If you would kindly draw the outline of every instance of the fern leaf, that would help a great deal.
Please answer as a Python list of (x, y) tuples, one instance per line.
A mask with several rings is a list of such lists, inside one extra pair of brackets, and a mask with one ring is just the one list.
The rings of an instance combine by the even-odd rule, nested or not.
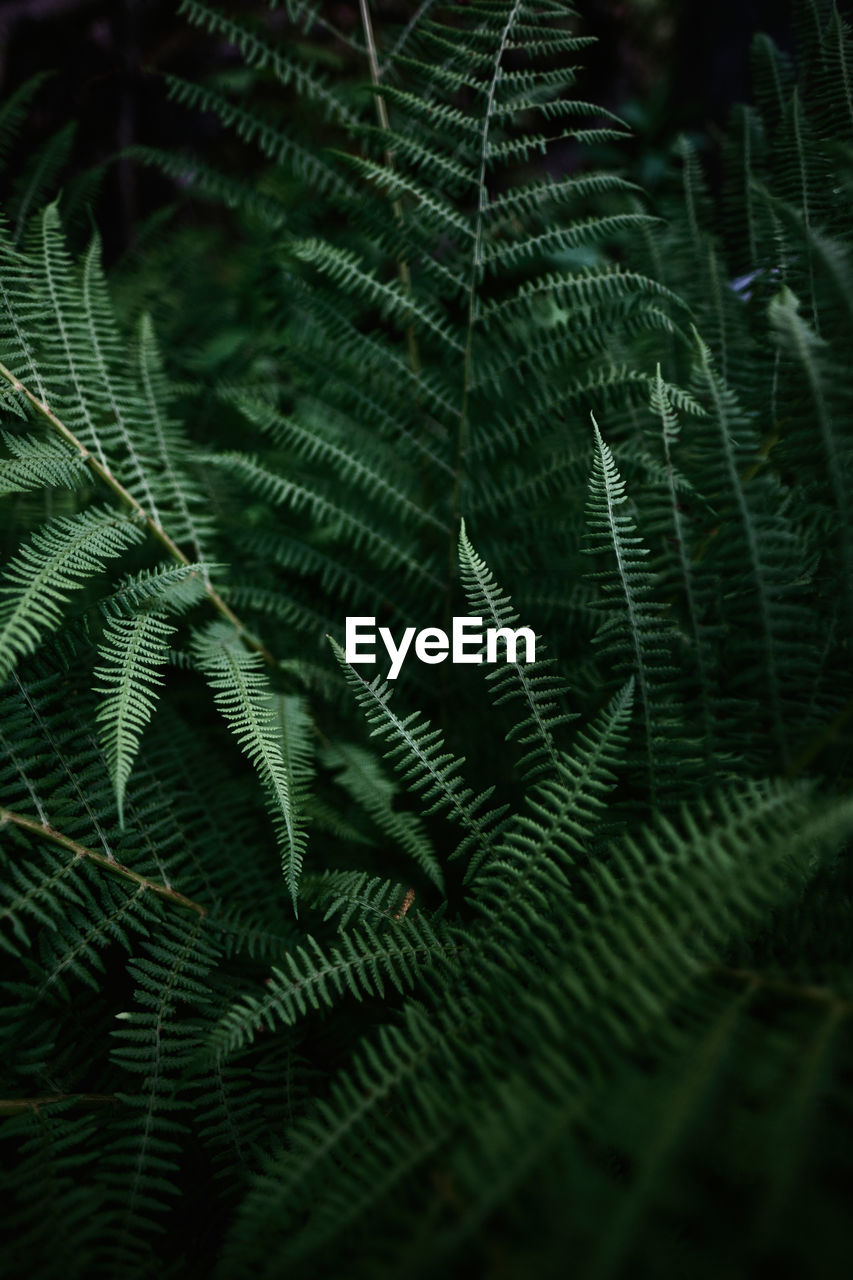
[(384, 738), (392, 744), (388, 755), (405, 781), (427, 805), (426, 814), (446, 810), (448, 816), (465, 830), (466, 838), (456, 851), (458, 857), (472, 844), (482, 852), (488, 847), (494, 835), (494, 825), (505, 812), (505, 806), (483, 812), (483, 806), (494, 790), (493, 786), (477, 797), (458, 775), (464, 761), (443, 750), (444, 744), (440, 731), (432, 729), (428, 721), (417, 712), (401, 718), (390, 708), (391, 689), (379, 676), (368, 684), (346, 660), (343, 649), (330, 636), (330, 642), (347, 680), (365, 713), (373, 734)]
[(351, 744), (337, 744), (324, 752), (324, 762), (330, 767), (340, 769), (336, 779), (362, 806), (389, 839), (395, 843), (406, 856), (412, 859), (439, 888), (443, 888), (443, 873), (432, 844), (417, 816), (394, 808), (393, 801), (397, 791), (395, 784), (384, 773), (375, 758), (364, 749)]
[(609, 448), (593, 418), (596, 452), (589, 488), (588, 524), (590, 544), (588, 554), (604, 553), (615, 558), (615, 570), (598, 575), (606, 592), (605, 606), (611, 613), (597, 637), (610, 657), (616, 657), (620, 670), (633, 670), (636, 677), (644, 723), (646, 755), (654, 793), (662, 781), (660, 755), (672, 730), (671, 695), (668, 686), (674, 673), (669, 628), (660, 608), (653, 600), (654, 580), (644, 562), (649, 550), (638, 535), (632, 517), (622, 509), (627, 502), (626, 489)]
[(87, 579), (102, 571), (106, 561), (118, 556), (130, 546), (143, 540), (144, 534), (140, 527), (108, 510), (88, 510), (75, 516), (58, 517), (42, 526), (7, 566), (0, 588), (0, 674), (5, 677), (12, 669), (18, 657), (34, 651), (45, 633), (59, 627), (70, 592), (82, 589)]
[(634, 695), (634, 682), (632, 677), (586, 730), (579, 731), (573, 752), (560, 754), (557, 775), (539, 783), (528, 799), (527, 809), (508, 825), (486, 866), (467, 876), (473, 883), (473, 898), (500, 938), (529, 925), (535, 930), (543, 900), (577, 857), (588, 857), (594, 834), (606, 807), (602, 798), (614, 785), (616, 770), (624, 754)]
[[(507, 734), (507, 740), (517, 739), (526, 750), (518, 765), (524, 777), (531, 778), (558, 765), (558, 754), (552, 731), (573, 717), (560, 711), (556, 699), (566, 691), (565, 683), (555, 673), (553, 660), (539, 660), (530, 664), (517, 661), (501, 663), (485, 677), (491, 685), (495, 705), (522, 703), (523, 717)], [(463, 520), (460, 528), (459, 547), (460, 574), (471, 614), (487, 618), (487, 627), (515, 631), (520, 620), (508, 596), (502, 593), (488, 568), (476, 553), (468, 538)]]
[(376, 927), (403, 918), (413, 901), (413, 889), (405, 889), (398, 883), (373, 876), (367, 872), (333, 870), (303, 878), (304, 894), (313, 907), (324, 911), (324, 923), (338, 915), (337, 929), (343, 931), (355, 916), (357, 924), (366, 918)]
[(295, 803), (292, 763), (276, 731), (276, 712), (259, 655), (246, 649), (235, 630), (223, 623), (215, 623), (194, 637), (193, 658), (211, 683), (216, 703), (257, 772), (269, 799), (282, 852), (283, 873), (296, 911), (299, 879), (306, 843), (301, 817)]
[(81, 458), (67, 449), (45, 442), (15, 436), (2, 431), (3, 442), (12, 457), (0, 460), (0, 494), (20, 493), (35, 489), (54, 487), (75, 489), (83, 486), (88, 478), (88, 472)]
[(370, 521), (352, 513), (344, 507), (311, 487), (295, 483), (278, 475), (253, 458), (237, 452), (216, 454), (201, 454), (196, 457), (198, 461), (205, 464), (225, 468), (249, 487), (276, 505), (290, 504), (296, 511), (307, 509), (317, 517), (329, 520), (351, 539), (351, 545), (356, 549), (366, 548), (385, 567), (394, 565), (411, 577), (424, 583), (439, 585), (438, 578), (424, 567), (405, 545), (396, 544), (375, 529)]
[(446, 320), (432, 308), (420, 303), (409, 295), (399, 282), (386, 283), (378, 279), (374, 273), (365, 271), (355, 253), (334, 247), (322, 241), (312, 239), (295, 241), (289, 245), (289, 252), (298, 260), (312, 265), (345, 291), (365, 297), (377, 306), (382, 314), (392, 317), (403, 327), (415, 321), (432, 335), (447, 354), (459, 356), (464, 353), (464, 347)]
[(289, 1027), (313, 1011), (331, 1007), (346, 993), (361, 1001), (367, 996), (384, 996), (386, 981), (400, 992), (413, 988), (419, 970), (452, 959), (453, 942), (442, 930), (435, 931), (425, 916), (408, 914), (405, 919), (378, 933), (365, 918), (358, 929), (339, 934), (339, 942), (326, 950), (309, 934), (303, 944), (286, 954), (284, 968), (274, 968), (266, 983), (268, 989), (261, 997), (245, 996), (228, 1010), (214, 1030), (209, 1049), (217, 1055), (234, 1053), (250, 1043), (263, 1026), (273, 1031), (279, 1023)]
[(102, 682), (95, 690), (104, 698), (97, 717), (100, 728), (100, 735), (116, 797), (120, 825), (124, 828), (124, 796), (143, 729), (152, 716), (156, 701), (156, 690), (163, 682), (160, 669), (166, 665), (169, 655), (169, 640), (175, 630), (160, 611), (149, 610), (130, 617), (115, 615), (106, 625), (99, 648), (99, 656), (103, 665), (95, 669), (96, 678)]

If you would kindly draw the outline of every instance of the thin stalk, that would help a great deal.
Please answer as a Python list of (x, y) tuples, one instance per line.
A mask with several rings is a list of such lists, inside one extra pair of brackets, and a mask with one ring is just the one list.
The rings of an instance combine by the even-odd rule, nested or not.
[(754, 987), (759, 987), (793, 999), (799, 999), (827, 1005), (841, 1014), (847, 1015), (853, 1012), (853, 1003), (841, 996), (830, 988), (812, 984), (793, 982), (763, 974), (757, 971), (730, 967), (722, 965), (713, 965), (709, 971), (714, 974), (742, 982)]
[(30, 1111), (37, 1113), (42, 1107), (62, 1102), (78, 1105), (116, 1105), (119, 1100), (115, 1095), (87, 1094), (73, 1094), (57, 1093), (53, 1094), (17, 1099), (0, 1099), (0, 1116), (8, 1116)]
[[(381, 75), (368, 0), (359, 0), (361, 18), (371, 78), (374, 88), (378, 90), (381, 82)], [(421, 368), (418, 346), (413, 323), (409, 323), (406, 333), (408, 354), (413, 375), (417, 378)], [(390, 134), (390, 122), (385, 100), (380, 92), (374, 94), (377, 117), (380, 128), (385, 134)], [(411, 296), (411, 274), (407, 260), (401, 257), (398, 261), (398, 274), (407, 297)], [(392, 200), (392, 208), (395, 220), (399, 227), (403, 226), (404, 218), (402, 200), (398, 197)], [(386, 165), (391, 173), (395, 172), (394, 152), (388, 147), (385, 152)]]
[(207, 915), (207, 908), (168, 886), (149, 879), (113, 859), (74, 840), (46, 824), (4, 808), (0, 808), (0, 827), (10, 824), (48, 841), (73, 853), (76, 858), (89, 860), (97, 865), (174, 904), (190, 910), (203, 917)]
[[(38, 397), (13, 374), (4, 364), (0, 363), (0, 375), (17, 391), (25, 397), (36, 411), (78, 454), (94, 474), (108, 486), (124, 505), (128, 507), (175, 561), (188, 566), (193, 564), (157, 520), (147, 512), (135, 497), (124, 487), (107, 466), (94, 456), (79, 439), (58, 417), (43, 400)], [(213, 607), (238, 630), (249, 647), (260, 654), (269, 666), (277, 665), (276, 660), (262, 642), (252, 635), (245, 625), (229, 607), (212, 584), (205, 582), (204, 590)]]

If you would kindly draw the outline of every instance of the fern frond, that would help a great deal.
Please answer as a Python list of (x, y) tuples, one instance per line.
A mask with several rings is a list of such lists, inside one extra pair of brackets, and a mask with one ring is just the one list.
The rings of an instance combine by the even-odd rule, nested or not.
[(213, 623), (203, 632), (196, 633), (193, 644), (194, 660), (207, 677), (214, 692), (215, 701), (257, 773), (268, 796), (282, 853), (282, 869), (296, 911), (299, 877), (307, 841), (296, 804), (292, 755), (278, 734), (276, 711), (260, 657), (246, 649), (237, 632), (223, 623)]
[(368, 919), (363, 919), (357, 929), (338, 933), (338, 943), (325, 950), (312, 936), (306, 935), (303, 944), (285, 955), (286, 968), (274, 968), (266, 983), (268, 989), (261, 997), (246, 995), (228, 1009), (213, 1032), (208, 1049), (216, 1055), (229, 1055), (250, 1044), (259, 1030), (292, 1025), (312, 1012), (332, 1008), (340, 997), (350, 994), (360, 1001), (369, 996), (384, 996), (386, 981), (401, 993), (413, 987), (421, 970), (453, 959), (453, 941), (441, 930), (436, 931), (422, 913), (410, 913), (403, 919), (377, 931)]
[(182, 929), (166, 919), (159, 926), (156, 941), (150, 941), (131, 965), (140, 1007), (117, 1014), (122, 1024), (114, 1034), (118, 1042), (113, 1052), (114, 1061), (130, 1075), (141, 1078), (141, 1089), (120, 1094), (127, 1116), (102, 1156), (103, 1169), (112, 1176), (111, 1200), (118, 1201), (115, 1228), (109, 1243), (110, 1264), (117, 1273), (130, 1274), (140, 1254), (141, 1243), (158, 1225), (158, 1219), (177, 1192), (179, 1140), (186, 1131), (185, 1123), (175, 1118), (181, 1071), (192, 1062), (199, 1045), (199, 1032), (194, 1020), (177, 1016), (179, 1006), (199, 1010), (210, 998), (205, 978), (218, 954), (203, 930), (203, 921), (199, 918), (191, 927)]
[(158, 688), (163, 682), (161, 671), (169, 657), (169, 640), (175, 631), (162, 612), (152, 609), (130, 617), (115, 614), (106, 625), (99, 648), (99, 655), (102, 665), (95, 670), (95, 676), (102, 683), (94, 690), (104, 698), (98, 714), (99, 732), (115, 791), (120, 825), (124, 828), (124, 796), (142, 733), (155, 708)]
[(336, 916), (338, 931), (344, 930), (355, 916), (357, 924), (366, 918), (377, 926), (401, 918), (407, 913), (414, 899), (414, 892), (391, 880), (384, 880), (366, 872), (328, 870), (320, 874), (308, 875), (303, 880), (303, 894), (313, 907), (324, 911), (324, 923)]
[(75, 489), (82, 487), (86, 482), (88, 474), (82, 459), (65, 448), (30, 438), (15, 436), (4, 431), (0, 433), (11, 458), (0, 460), (0, 494), (11, 494), (52, 487)]
[(308, 461), (321, 464), (338, 475), (341, 480), (362, 490), (366, 495), (381, 500), (398, 511), (402, 519), (422, 524), (429, 524), (443, 531), (447, 528), (440, 519), (418, 504), (413, 494), (388, 479), (387, 475), (365, 460), (362, 452), (348, 446), (348, 441), (325, 440), (316, 427), (282, 415), (272, 406), (237, 393), (228, 397), (248, 420), (274, 439), (277, 444), (292, 449)]
[[(529, 779), (556, 768), (559, 756), (552, 732), (559, 726), (568, 723), (573, 717), (559, 709), (557, 698), (566, 693), (566, 683), (555, 673), (553, 660), (538, 660), (534, 663), (522, 663), (516, 659), (500, 664), (486, 676), (496, 705), (521, 703), (524, 717), (507, 733), (507, 740), (517, 739), (521, 746), (528, 749), (517, 764), (523, 775)], [(487, 627), (514, 632), (520, 622), (509, 597), (502, 593), (486, 564), (476, 553), (468, 538), (463, 520), (460, 528), (459, 541), (460, 575), (471, 615), (487, 618)]]
[(398, 789), (385, 774), (372, 754), (352, 744), (339, 743), (323, 752), (323, 760), (328, 767), (340, 770), (335, 780), (359, 803), (388, 838), (427, 875), (437, 887), (443, 888), (443, 873), (432, 844), (417, 815), (404, 812), (392, 806)]
[(633, 677), (587, 729), (579, 731), (574, 751), (560, 753), (556, 775), (537, 784), (528, 800), (527, 809), (507, 827), (487, 864), (468, 878), (472, 883), (472, 898), (496, 931), (496, 946), (512, 931), (537, 926), (537, 917), (555, 887), (565, 876), (565, 870), (579, 857), (588, 857), (594, 835), (606, 807), (602, 797), (611, 789), (626, 746), (634, 693)]
[(141, 542), (144, 536), (139, 526), (107, 509), (91, 509), (74, 516), (58, 517), (42, 526), (20, 550), (18, 556), (7, 565), (0, 587), (0, 673), (7, 676), (21, 655), (34, 652), (43, 635), (61, 625), (63, 607), (68, 601), (70, 592), (80, 590), (89, 578), (102, 571), (107, 561), (120, 555), (133, 544)]
[[(283, 128), (206, 87), (169, 75), (166, 79), (171, 98), (189, 109), (211, 111), (243, 142), (255, 146), (268, 159), (291, 170), (299, 178), (326, 195), (351, 199), (356, 196), (356, 189), (337, 168), (298, 142)], [(287, 224), (286, 208), (269, 198), (263, 200), (251, 191), (224, 180), (201, 162), (191, 158), (178, 161), (153, 149), (139, 149), (140, 158), (161, 168), (189, 175), (201, 192), (227, 205), (259, 213), (263, 221), (271, 228)]]
[(138, 340), (138, 355), (142, 402), (140, 413), (143, 429), (150, 438), (158, 491), (170, 531), (176, 541), (190, 546), (198, 560), (205, 560), (204, 551), (211, 536), (211, 520), (205, 512), (206, 498), (190, 472), (188, 445), (177, 422), (169, 414), (169, 391), (151, 318), (146, 313), (140, 322)]
[(345, 509), (320, 493), (275, 474), (253, 458), (240, 453), (198, 454), (197, 462), (224, 468), (266, 499), (277, 505), (290, 504), (296, 512), (306, 509), (317, 518), (323, 518), (330, 521), (348, 535), (354, 548), (369, 550), (384, 567), (394, 566), (416, 579), (434, 586), (440, 585), (438, 579), (420, 564), (413, 554), (404, 546), (396, 545), (374, 529), (371, 523)]
[(279, 44), (274, 45), (263, 38), (259, 33), (199, 0), (181, 0), (178, 12), (196, 25), (236, 46), (249, 65), (259, 70), (270, 70), (279, 84), (284, 87), (293, 86), (299, 94), (312, 102), (326, 118), (340, 124), (354, 126), (358, 124), (358, 118), (335, 91), (302, 60), (292, 54)]
[(187, 187), (204, 199), (234, 210), (239, 209), (257, 220), (263, 226), (272, 230), (280, 230), (286, 223), (286, 213), (280, 201), (271, 196), (258, 192), (252, 184), (224, 175), (195, 156), (175, 154), (171, 151), (137, 144), (128, 149), (129, 156), (144, 165), (158, 170), (181, 185)]
[(447, 816), (463, 828), (467, 835), (453, 856), (459, 856), (473, 844), (481, 853), (488, 847), (495, 835), (494, 827), (505, 811), (505, 806), (483, 812), (483, 806), (494, 791), (493, 787), (476, 796), (458, 775), (464, 761), (445, 751), (441, 732), (430, 727), (428, 720), (416, 712), (401, 719), (390, 707), (391, 689), (380, 676), (368, 684), (346, 659), (342, 648), (330, 636), (330, 642), (346, 678), (365, 713), (373, 735), (379, 736), (391, 743), (391, 749), (386, 753), (403, 779), (427, 806), (425, 814), (446, 810)]
[(345, 292), (364, 297), (376, 305), (382, 315), (394, 319), (403, 327), (413, 320), (429, 332), (447, 354), (463, 354), (464, 348), (448, 322), (432, 308), (413, 299), (401, 284), (396, 281), (386, 283), (378, 279), (374, 273), (364, 270), (357, 255), (350, 251), (336, 248), (318, 240), (298, 240), (288, 244), (288, 252), (299, 261), (311, 265), (341, 288)]
[(590, 481), (587, 526), (589, 533), (588, 553), (613, 556), (616, 568), (596, 575), (607, 594), (603, 603), (610, 613), (596, 638), (620, 670), (635, 673), (643, 716), (646, 751), (654, 794), (663, 781), (660, 754), (672, 732), (673, 711), (669, 687), (674, 673), (671, 633), (665, 615), (653, 598), (655, 582), (644, 561), (649, 551), (637, 533), (633, 518), (622, 509), (627, 502), (626, 486), (593, 418), (596, 453)]

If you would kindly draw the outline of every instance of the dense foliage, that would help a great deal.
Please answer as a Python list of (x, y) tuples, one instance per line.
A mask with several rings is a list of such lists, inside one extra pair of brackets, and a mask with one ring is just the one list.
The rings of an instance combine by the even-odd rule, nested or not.
[[(376, 28), (361, 3), (364, 85), (334, 78), (332, 7), (287, 0), (269, 30), (200, 0), (182, 0), (181, 17), (241, 51), (240, 73), (168, 86), (187, 110), (208, 112), (269, 162), (253, 180), (165, 150), (135, 154), (225, 212), (206, 227), (157, 219), (109, 279), (85, 215), (85, 182), (55, 193), (49, 154), (34, 156), (0, 222), (0, 347), (4, 569), (0, 589), (3, 1037), (5, 1276), (584, 1276), (837, 1276), (850, 1254), (846, 1191), (851, 1178), (850, 725), (853, 264), (853, 64), (849, 34), (834, 4), (801, 0), (794, 60), (760, 37), (754, 47), (755, 104), (735, 112), (722, 150), (723, 189), (712, 199), (687, 138), (651, 200), (622, 163), (623, 122), (575, 94), (584, 23), (563, 0), (424, 0), (404, 27)], [(495, 627), (533, 626), (538, 657), (488, 666), (406, 663), (398, 680), (345, 660), (344, 618), (369, 615), (396, 635), (468, 613)], [(40, 89), (29, 82), (0, 115), (0, 156)]]

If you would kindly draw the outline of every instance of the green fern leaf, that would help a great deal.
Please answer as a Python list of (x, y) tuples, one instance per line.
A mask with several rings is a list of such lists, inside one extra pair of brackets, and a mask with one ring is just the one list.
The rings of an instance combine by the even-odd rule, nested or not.
[(193, 644), (194, 659), (211, 684), (217, 705), (255, 768), (268, 795), (282, 852), (283, 872), (296, 912), (299, 880), (306, 844), (301, 817), (295, 804), (292, 756), (276, 731), (277, 720), (275, 707), (259, 655), (246, 649), (236, 631), (225, 623), (214, 623), (204, 631), (196, 634)]
[[(491, 686), (495, 705), (522, 703), (523, 717), (507, 734), (507, 740), (517, 739), (527, 750), (517, 765), (525, 777), (533, 778), (543, 771), (556, 769), (558, 762), (558, 753), (552, 731), (574, 718), (567, 713), (560, 713), (556, 698), (566, 692), (566, 685), (555, 672), (553, 661), (537, 659), (536, 663), (502, 662), (485, 677)], [(488, 568), (476, 553), (467, 536), (464, 520), (460, 527), (459, 546), (460, 574), (471, 614), (486, 619), (486, 627), (514, 631), (520, 622), (509, 598), (502, 593)]]
[(95, 689), (104, 699), (97, 717), (100, 728), (100, 735), (116, 797), (120, 825), (124, 828), (124, 795), (143, 730), (154, 711), (157, 689), (163, 682), (160, 669), (166, 665), (169, 655), (169, 640), (176, 630), (160, 611), (150, 610), (131, 617), (113, 616), (105, 627), (99, 649), (102, 665), (94, 671), (100, 683)]
[(352, 744), (335, 744), (323, 753), (323, 761), (328, 767), (340, 769), (336, 781), (357, 800), (389, 839), (424, 872), (435, 885), (442, 889), (444, 877), (432, 844), (417, 815), (404, 812), (392, 806), (398, 788), (384, 773), (372, 754)]
[(143, 540), (144, 535), (139, 526), (109, 510), (88, 510), (75, 516), (58, 517), (42, 526), (7, 566), (0, 587), (0, 674), (5, 677), (12, 670), (18, 657), (34, 651), (45, 633), (58, 628), (62, 619), (62, 607), (67, 603), (70, 592), (82, 589), (88, 578), (102, 571), (106, 561), (118, 556), (130, 546)]
[(444, 743), (440, 731), (431, 728), (429, 722), (417, 712), (401, 718), (390, 708), (391, 689), (379, 676), (368, 684), (346, 660), (342, 647), (329, 637), (333, 649), (348, 682), (365, 713), (373, 733), (392, 743), (387, 754), (405, 781), (427, 803), (426, 814), (446, 810), (448, 816), (465, 830), (466, 837), (453, 856), (459, 856), (472, 844), (483, 854), (494, 837), (494, 827), (505, 811), (505, 806), (483, 812), (483, 807), (495, 788), (490, 788), (477, 797), (458, 775), (464, 761), (443, 750)]

